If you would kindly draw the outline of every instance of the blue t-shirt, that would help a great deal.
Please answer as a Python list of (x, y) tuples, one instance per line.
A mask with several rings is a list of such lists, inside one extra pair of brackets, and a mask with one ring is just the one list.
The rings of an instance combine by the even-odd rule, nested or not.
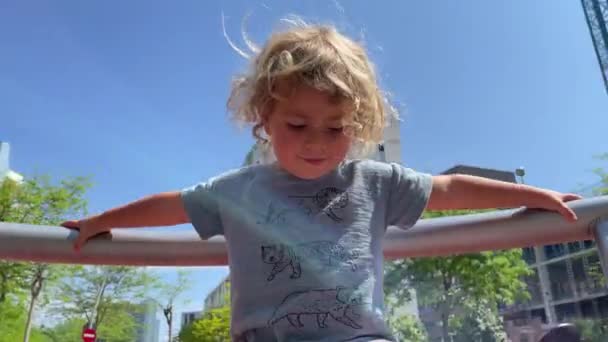
[(383, 237), (388, 225), (406, 229), (414, 225), (423, 212), (431, 192), (432, 177), (398, 165), (366, 160), (353, 160), (342, 162), (337, 169), (317, 179), (311, 180), (300, 179), (279, 168), (277, 164), (251, 166), (227, 173), (184, 190), (182, 194), (185, 208), (194, 227), (204, 240), (216, 235), (225, 235), (230, 267), (232, 316), (231, 333), (235, 341), (366, 341), (392, 338), (384, 321), (383, 280)]

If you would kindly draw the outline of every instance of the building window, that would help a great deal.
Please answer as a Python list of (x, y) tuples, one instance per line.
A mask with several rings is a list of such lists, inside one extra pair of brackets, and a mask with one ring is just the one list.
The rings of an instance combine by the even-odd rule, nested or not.
[(534, 249), (533, 247), (525, 247), (527, 248), (523, 248), (523, 257), (525, 261), (529, 264), (532, 264), (536, 262), (536, 258), (535, 254)]
[(551, 291), (552, 291), (552, 297), (556, 300), (560, 300), (574, 297), (573, 296), (573, 291), (570, 285), (569, 280), (567, 269), (566, 261), (561, 261), (547, 265), (547, 270), (549, 275)]
[(541, 322), (546, 324), (547, 322), (546, 315), (544, 309), (535, 309), (530, 312), (531, 319), (538, 318), (542, 321)]
[(593, 307), (593, 300), (586, 300), (580, 302), (581, 312), (584, 318), (595, 318), (597, 317), (597, 313), (595, 311)]
[(527, 285), (527, 288), (530, 295), (529, 304), (532, 305), (537, 305), (542, 303), (542, 293), (540, 283), (540, 279), (538, 273), (538, 268), (533, 268), (534, 273), (532, 275), (524, 277), (524, 281)]
[(568, 247), (569, 253), (574, 253), (578, 251), (582, 250), (582, 246), (581, 246), (580, 242), (576, 241), (578, 242), (572, 242), (568, 243)]
[(547, 260), (555, 258), (562, 256), (566, 254), (566, 250), (564, 245), (562, 244), (553, 244), (555, 245), (550, 245), (544, 246), (545, 257)]
[(580, 258), (582, 261), (582, 266), (584, 270), (586, 276), (585, 278), (586, 282), (585, 284), (587, 293), (596, 293), (604, 289), (605, 289), (604, 278), (600, 261), (597, 252)]
[(571, 303), (567, 303), (567, 304), (558, 305), (555, 307), (555, 311), (556, 315), (558, 321), (563, 322), (569, 321), (570, 320), (576, 317), (576, 313), (575, 304)]
[(599, 311), (600, 311), (600, 317), (603, 318), (608, 318), (608, 296), (604, 296), (597, 299)]

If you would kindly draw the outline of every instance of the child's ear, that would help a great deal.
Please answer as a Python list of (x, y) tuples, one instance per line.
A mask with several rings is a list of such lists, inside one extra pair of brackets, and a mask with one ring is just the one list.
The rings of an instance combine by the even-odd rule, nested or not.
[(272, 131), (270, 123), (270, 118), (268, 114), (266, 117), (262, 119), (262, 122), (265, 134), (269, 137), (272, 135)]
[(268, 120), (266, 120), (263, 125), (264, 129), (264, 131), (266, 134), (266, 135), (270, 137), (272, 134), (272, 132)]

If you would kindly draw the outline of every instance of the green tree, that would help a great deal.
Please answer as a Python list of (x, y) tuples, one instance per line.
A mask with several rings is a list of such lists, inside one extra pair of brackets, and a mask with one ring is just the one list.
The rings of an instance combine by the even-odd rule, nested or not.
[[(439, 314), (444, 341), (449, 341), (451, 337), (457, 335), (459, 329), (475, 321), (481, 330), (480, 335), (489, 334), (496, 340), (501, 340), (504, 336), (498, 312), (498, 304), (509, 304), (518, 299), (523, 299), (528, 296), (525, 283), (521, 280), (523, 276), (530, 274), (530, 269), (521, 257), (521, 250), (505, 250), (447, 257), (406, 259), (388, 263), (385, 274), (385, 291), (389, 297), (400, 299), (404, 302), (410, 299), (409, 292), (414, 287), (416, 291), (418, 303), (432, 309)], [(425, 212), (425, 218), (460, 215), (472, 213), (472, 211)]]
[(71, 318), (70, 319), (64, 320), (51, 327), (41, 327), (41, 330), (47, 338), (47, 342), (82, 342), (82, 329), (86, 322), (83, 318)]
[(128, 302), (116, 302), (110, 304), (106, 312), (110, 313), (105, 316), (102, 324), (98, 326), (97, 333), (98, 337), (108, 342), (131, 342), (136, 340), (137, 329), (140, 327), (131, 314), (142, 313), (145, 307), (141, 304), (135, 304)]
[(17, 296), (25, 294), (25, 290), (27, 285), (25, 273), (28, 266), (24, 263), (20, 263), (7, 261), (0, 261), (0, 303), (6, 302), (8, 296)]
[[(605, 287), (608, 283), (608, 279), (605, 277), (599, 260), (595, 260), (587, 265), (586, 266), (585, 271), (589, 276), (590, 279), (595, 282)], [(592, 195), (601, 196), (608, 195), (608, 172), (606, 172), (604, 168), (598, 167), (592, 171), (600, 178), (600, 182), (596, 187), (591, 190)], [(601, 161), (608, 162), (608, 153), (596, 156), (595, 158)], [(582, 190), (581, 192), (587, 192)]]
[(0, 302), (0, 333), (0, 342), (11, 342), (18, 341), (22, 338), (23, 332), (24, 316), (25, 306), (21, 303), (15, 301), (11, 298), (6, 298), (4, 301)]
[(452, 342), (458, 342), (483, 341), (485, 342), (506, 341), (506, 335), (503, 331), (503, 322), (497, 311), (495, 306), (488, 303), (484, 300), (477, 302), (466, 302), (459, 308), (460, 314), (452, 316), (448, 325), (452, 328)]
[(401, 341), (418, 342), (424, 342), (428, 340), (428, 337), (425, 328), (415, 315), (405, 314), (403, 315), (392, 315), (389, 317), (388, 324), (393, 333), (397, 339)]
[(583, 342), (604, 342), (608, 340), (608, 319), (579, 319), (574, 322), (575, 326), (579, 329)]
[[(11, 299), (8, 299), (1, 303), (0, 304), (0, 342), (11, 342), (23, 340), (23, 328), (25, 325), (27, 318), (27, 305), (25, 301), (17, 302)], [(47, 342), (47, 338), (42, 333), (39, 329), (32, 328), (30, 336), (30, 342)]]
[(163, 313), (168, 329), (168, 341), (172, 341), (173, 337), (173, 322), (174, 306), (179, 296), (189, 289), (192, 283), (190, 276), (191, 273), (185, 270), (181, 269), (177, 271), (177, 278), (175, 283), (160, 283), (155, 286), (158, 293), (154, 298), (154, 300), (160, 308)]
[[(131, 342), (135, 340), (136, 331), (138, 326), (131, 314), (142, 311), (140, 307), (130, 303), (124, 302), (122, 303), (113, 303), (112, 314), (106, 317), (103, 323), (97, 331), (98, 338), (108, 342)], [(42, 327), (41, 332), (45, 335), (48, 342), (81, 342), (82, 329), (87, 323), (86, 319), (79, 317), (70, 317), (51, 327)]]
[[(45, 225), (56, 225), (68, 217), (85, 215), (86, 211), (86, 201), (82, 198), (90, 183), (84, 178), (80, 177), (61, 181), (57, 184), (53, 184), (48, 176), (40, 176), (25, 180), (20, 184), (8, 179), (3, 180), (0, 185), (0, 221)], [(31, 319), (40, 298), (44, 305), (49, 301), (41, 295), (45, 286), (53, 286), (65, 273), (66, 266), (38, 263), (28, 263), (1, 261), (0, 266), (0, 302), (6, 298), (9, 288), (14, 294), (27, 293), (28, 303), (26, 320), (24, 325), (23, 342), (29, 341), (32, 327)]]
[[(602, 168), (595, 168), (594, 172), (600, 179), (600, 186), (593, 190), (594, 195), (608, 195), (608, 172), (604, 171), (606, 170)], [(608, 153), (604, 153), (604, 154), (597, 156), (596, 157), (597, 160), (608, 162)]]
[[(67, 319), (75, 318), (82, 319), (97, 329), (100, 338), (105, 337), (101, 334), (113, 334), (107, 339), (114, 341), (130, 341), (134, 339), (134, 322), (131, 316), (125, 314), (129, 312), (135, 313), (142, 309), (140, 306), (128, 303), (141, 303), (149, 293), (150, 285), (159, 281), (141, 268), (126, 266), (83, 266), (79, 265), (73, 267), (72, 275), (65, 277), (59, 287), (55, 312)], [(112, 328), (106, 331), (106, 327)]]
[[(196, 320), (180, 332), (179, 337), (179, 342), (219, 342), (230, 341), (230, 318), (231, 316), (229, 291), (226, 291), (225, 300), (224, 299), (225, 305), (221, 307), (211, 309), (206, 311), (201, 318)], [(229, 287), (229, 282), (227, 286)]]
[(195, 321), (180, 332), (179, 337), (179, 341), (184, 342), (217, 342), (230, 341), (230, 307), (228, 305), (218, 308), (212, 309), (204, 313), (203, 317)]

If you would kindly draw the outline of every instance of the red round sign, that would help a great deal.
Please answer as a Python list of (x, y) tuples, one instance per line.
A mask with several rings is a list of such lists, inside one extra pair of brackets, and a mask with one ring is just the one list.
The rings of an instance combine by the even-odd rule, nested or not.
[(95, 342), (96, 338), (96, 331), (93, 329), (87, 328), (83, 330), (82, 336), (82, 340), (85, 342)]

